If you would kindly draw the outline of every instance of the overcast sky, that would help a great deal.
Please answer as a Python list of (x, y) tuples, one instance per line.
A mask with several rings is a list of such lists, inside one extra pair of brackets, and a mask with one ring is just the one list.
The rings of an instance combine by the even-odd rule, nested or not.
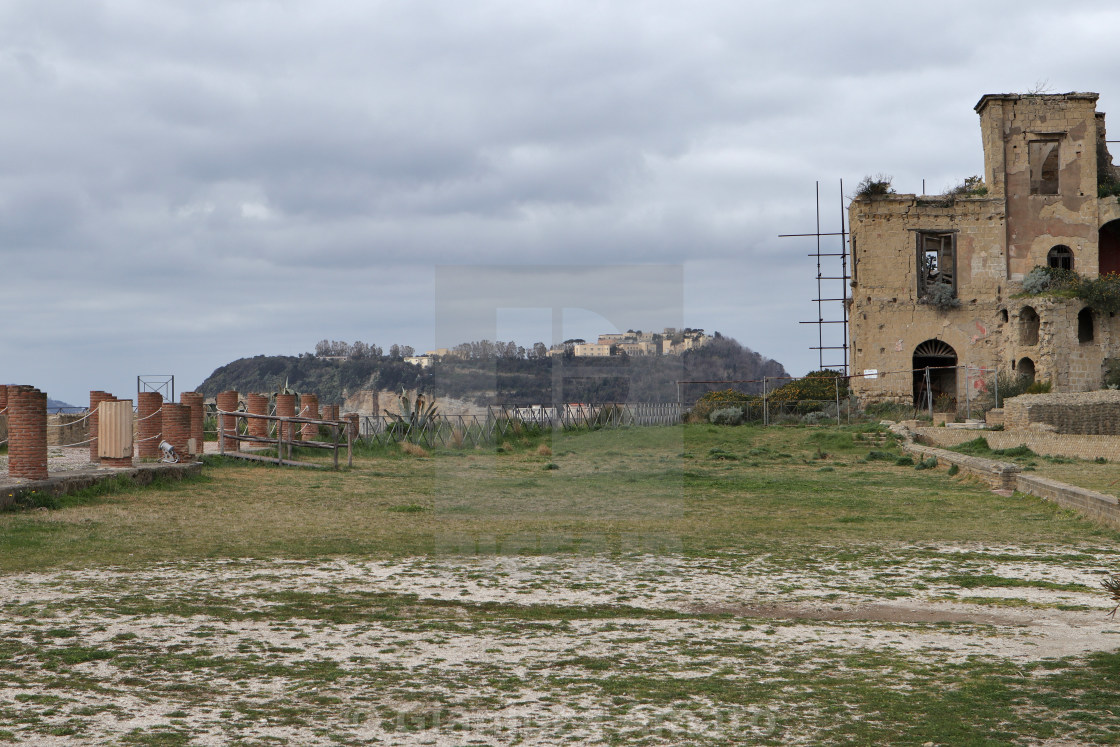
[(323, 338), (430, 349), (449, 326), (434, 295), (461, 272), (465, 284), (485, 273), (550, 287), (535, 309), (532, 294), (493, 295), (495, 283), (479, 283), (479, 308), (494, 308), (498, 338), (551, 343), (560, 317), (564, 336), (592, 337), (633, 321), (617, 309), (650, 309), (645, 330), (680, 324), (722, 332), (800, 374), (817, 367), (815, 328), (797, 323), (816, 317), (813, 243), (776, 236), (814, 230), (814, 182), (821, 181), (822, 230), (839, 230), (842, 178), (847, 192), (867, 173), (890, 174), (899, 192), (938, 192), (983, 168), (975, 103), (984, 93), (1098, 91), (1102, 112), (1120, 97), (1120, 2), (858, 2), (427, 0), (3, 0), (0, 17), (0, 382), (33, 384), (58, 399), (84, 404), (91, 388), (134, 397), (137, 374), (174, 374), (179, 392), (197, 386), (214, 368), (242, 356), (308, 352)]

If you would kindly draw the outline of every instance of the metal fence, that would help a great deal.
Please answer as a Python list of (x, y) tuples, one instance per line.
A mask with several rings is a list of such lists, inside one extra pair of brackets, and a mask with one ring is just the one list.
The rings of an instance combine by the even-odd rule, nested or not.
[(360, 420), (359, 437), (368, 442), (382, 445), (406, 441), (430, 447), (488, 445), (505, 438), (541, 431), (615, 429), (639, 426), (676, 425), (682, 421), (682, 411), (677, 403), (603, 403), (599, 404), (568, 404), (559, 406), (521, 407), (489, 406), (485, 415), (440, 415), (424, 419), (418, 418), (408, 419), (384, 415), (363, 416)]
[[(811, 387), (797, 387), (796, 383), (806, 381), (807, 377), (767, 377), (755, 380), (680, 382), (678, 391), (686, 389), (680, 385), (703, 384), (710, 391), (722, 385), (743, 396), (729, 406), (742, 409), (742, 420), (767, 425), (802, 423), (809, 424), (844, 423), (863, 416), (876, 417), (881, 413), (895, 419), (930, 417), (937, 413), (966, 418), (982, 417), (987, 410), (997, 406), (1002, 398), (997, 369), (974, 366), (925, 366), (897, 371), (868, 371), (858, 374), (815, 381)], [(807, 398), (798, 395), (806, 388), (823, 397)], [(690, 410), (703, 395), (699, 395), (689, 404), (682, 403), (682, 410)]]

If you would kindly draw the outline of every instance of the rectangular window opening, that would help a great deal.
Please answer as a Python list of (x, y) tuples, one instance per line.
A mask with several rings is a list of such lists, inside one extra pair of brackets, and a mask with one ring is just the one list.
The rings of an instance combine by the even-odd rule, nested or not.
[(1059, 140), (1039, 140), (1029, 142), (1029, 163), (1032, 195), (1059, 195)]
[(955, 232), (917, 232), (918, 269), (918, 292), (920, 297), (948, 294), (951, 298), (957, 296), (955, 241)]

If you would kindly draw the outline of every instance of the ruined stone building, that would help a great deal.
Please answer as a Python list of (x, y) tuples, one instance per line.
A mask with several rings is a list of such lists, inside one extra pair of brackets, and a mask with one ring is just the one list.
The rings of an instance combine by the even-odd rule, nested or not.
[(1120, 358), (1120, 315), (1098, 314), (1077, 298), (1023, 295), (1023, 278), (1036, 266), (1065, 267), (1090, 278), (1120, 271), (1120, 205), (1116, 196), (1098, 197), (1098, 185), (1116, 182), (1116, 172), (1105, 145), (1105, 115), (1096, 111), (1097, 93), (1071, 93), (1056, 95), (985, 94), (977, 104), (984, 154), (983, 184), (961, 194), (930, 197), (910, 194), (862, 195), (850, 203), (851, 295), (849, 301), (851, 374), (854, 392), (866, 401), (915, 401), (924, 387), (924, 374), (875, 375), (931, 367), (933, 394), (963, 397), (966, 377), (950, 366), (995, 368), (1051, 382), (1054, 392), (1101, 389), (1103, 372), (1112, 358)]

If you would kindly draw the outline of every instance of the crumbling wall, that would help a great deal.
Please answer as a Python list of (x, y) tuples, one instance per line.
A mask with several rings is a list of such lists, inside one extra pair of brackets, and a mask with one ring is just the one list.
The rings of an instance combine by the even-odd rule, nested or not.
[(1021, 395), (1004, 401), (1004, 420), (1006, 429), (1027, 429), (1041, 425), (1046, 426), (1062, 434), (1099, 435), (1120, 435), (1120, 390), (1101, 390), (1092, 392)]
[[(984, 198), (924, 199), (911, 195), (895, 195), (883, 198), (853, 200), (849, 210), (853, 258), (852, 299), (850, 309), (852, 371), (857, 374), (867, 371), (910, 371), (915, 350), (924, 340), (943, 340), (955, 350), (959, 363), (991, 368), (997, 364), (1005, 282), (1001, 250), (1004, 226), (1001, 201)], [(959, 306), (945, 309), (919, 302), (916, 231), (952, 231), (956, 238), (956, 287)], [(894, 400), (909, 401), (913, 395), (913, 380), (905, 376), (888, 376), (875, 379), (852, 379), (853, 391), (864, 401)], [(958, 377), (958, 390), (965, 385), (963, 377)]]

